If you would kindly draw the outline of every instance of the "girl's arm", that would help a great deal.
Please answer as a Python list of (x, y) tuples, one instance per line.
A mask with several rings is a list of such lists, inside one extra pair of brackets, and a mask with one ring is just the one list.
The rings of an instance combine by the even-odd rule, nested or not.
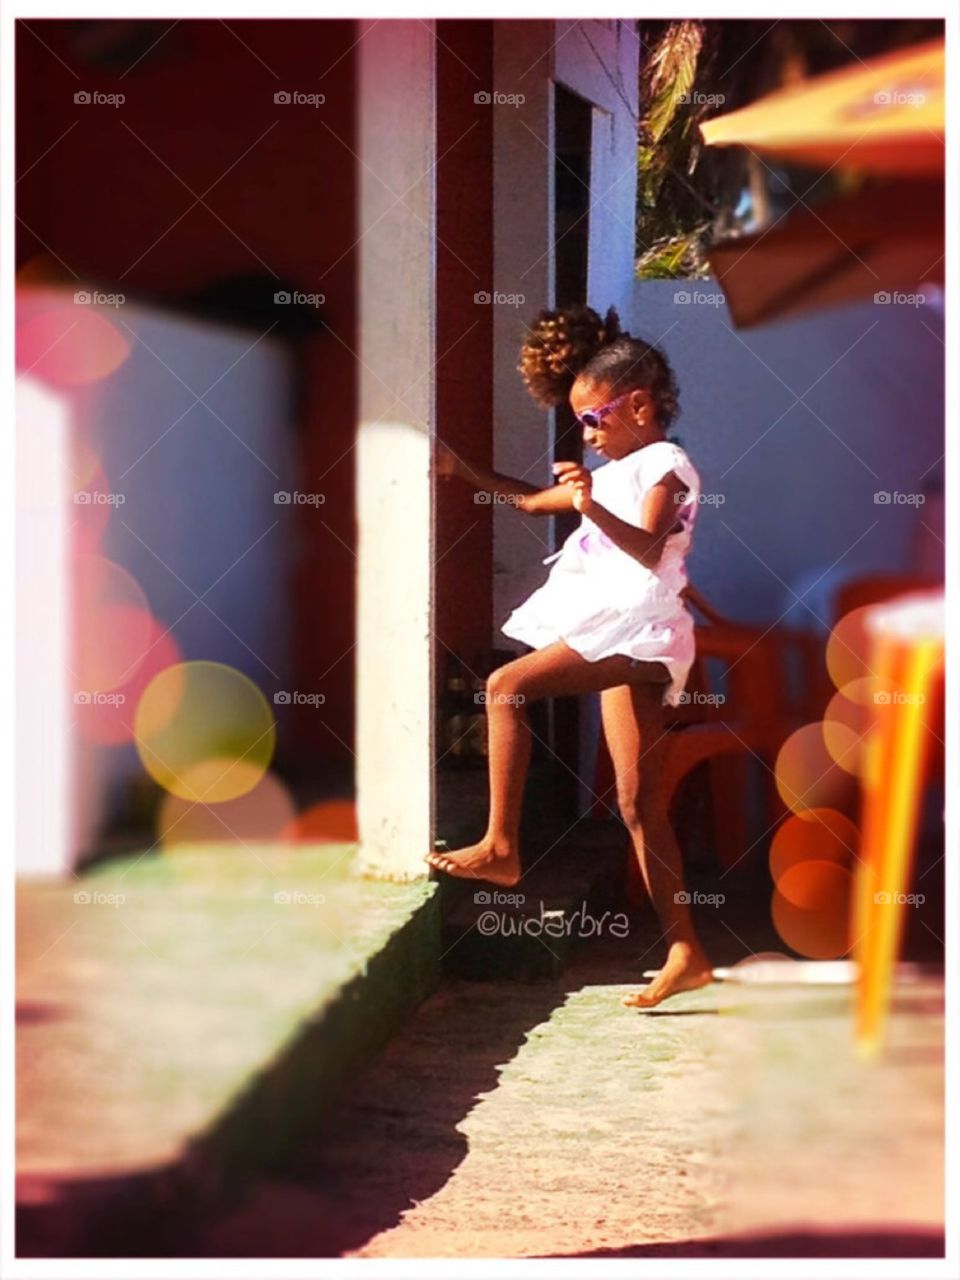
[(630, 524), (616, 516), (592, 498), (592, 479), (589, 470), (570, 463), (563, 473), (563, 482), (574, 490), (574, 507), (595, 524), (621, 549), (651, 570), (659, 563), (666, 538), (677, 529), (679, 521), (679, 498), (688, 488), (675, 473), (671, 472), (649, 490), (645, 497), (640, 528)]
[(504, 476), (464, 459), (438, 442), (436, 448), (436, 473), (443, 477), (456, 476), (464, 480), (476, 489), (512, 499), (511, 505), (528, 514), (543, 515), (574, 510), (574, 493), (568, 484), (559, 484), (547, 489), (540, 489), (529, 483)]

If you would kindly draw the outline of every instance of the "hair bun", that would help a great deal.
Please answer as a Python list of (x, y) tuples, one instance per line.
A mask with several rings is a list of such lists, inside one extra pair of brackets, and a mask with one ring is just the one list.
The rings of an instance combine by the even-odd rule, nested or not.
[(618, 315), (614, 307), (610, 307), (603, 321), (595, 310), (583, 304), (574, 304), (555, 310), (541, 310), (522, 347), (518, 369), (532, 398), (545, 407), (555, 406), (565, 401), (578, 374), (603, 347), (623, 336)]

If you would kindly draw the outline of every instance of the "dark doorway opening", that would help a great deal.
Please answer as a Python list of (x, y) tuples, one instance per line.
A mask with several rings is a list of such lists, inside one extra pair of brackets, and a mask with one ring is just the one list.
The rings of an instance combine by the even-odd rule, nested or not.
[[(554, 86), (555, 124), (555, 155), (553, 192), (554, 218), (554, 295), (556, 307), (587, 301), (592, 115), (592, 104), (558, 84)], [(575, 781), (580, 772), (580, 710), (577, 698), (555, 699), (551, 710), (552, 748), (559, 760), (557, 767), (564, 780), (559, 789), (566, 824), (576, 818), (577, 795)], [(553, 459), (583, 461), (581, 430), (566, 402), (556, 408), (556, 426)], [(573, 513), (555, 518), (557, 545), (574, 530), (580, 517)]]

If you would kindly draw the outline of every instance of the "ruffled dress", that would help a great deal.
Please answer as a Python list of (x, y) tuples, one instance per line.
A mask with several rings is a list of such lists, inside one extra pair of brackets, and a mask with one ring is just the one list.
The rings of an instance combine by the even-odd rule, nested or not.
[(679, 530), (667, 536), (657, 568), (649, 569), (620, 548), (592, 521), (583, 515), (580, 526), (565, 540), (562, 549), (542, 562), (553, 565), (546, 583), (514, 610), (501, 629), (505, 635), (538, 650), (560, 639), (590, 662), (614, 655), (625, 655), (636, 661), (662, 662), (671, 675), (662, 700), (669, 705), (676, 705), (684, 688), (695, 653), (693, 618), (679, 595), (688, 582), (684, 560), (691, 544), (700, 495), (700, 477), (684, 450), (672, 441), (659, 441), (636, 450), (622, 459), (607, 462), (592, 472), (592, 496), (599, 504), (624, 521), (640, 528), (644, 499), (651, 488), (673, 471), (688, 488), (678, 503)]

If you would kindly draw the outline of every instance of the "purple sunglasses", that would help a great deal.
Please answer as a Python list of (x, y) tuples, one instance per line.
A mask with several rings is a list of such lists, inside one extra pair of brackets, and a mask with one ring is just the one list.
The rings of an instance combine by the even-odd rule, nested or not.
[(626, 392), (618, 398), (595, 410), (588, 410), (581, 414), (574, 415), (578, 422), (584, 427), (590, 429), (596, 429), (607, 416), (632, 393)]

